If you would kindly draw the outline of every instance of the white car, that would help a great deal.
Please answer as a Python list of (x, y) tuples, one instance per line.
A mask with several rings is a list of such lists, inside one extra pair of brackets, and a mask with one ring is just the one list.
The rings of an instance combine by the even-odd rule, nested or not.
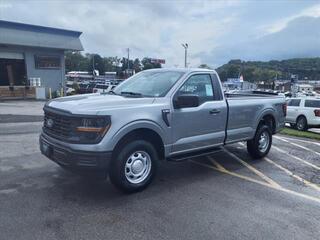
[(116, 87), (116, 85), (106, 84), (97, 84), (93, 89), (93, 93), (99, 93), (108, 92), (112, 90)]
[(288, 100), (287, 111), (286, 122), (291, 124), (291, 126), (296, 128), (298, 130), (302, 130), (300, 131), (306, 130), (310, 127), (320, 127), (320, 98), (309, 98), (306, 97), (302, 98), (292, 98)]
[(109, 90), (110, 85), (108, 84), (97, 84), (93, 89), (93, 93), (99, 93), (108, 92)]

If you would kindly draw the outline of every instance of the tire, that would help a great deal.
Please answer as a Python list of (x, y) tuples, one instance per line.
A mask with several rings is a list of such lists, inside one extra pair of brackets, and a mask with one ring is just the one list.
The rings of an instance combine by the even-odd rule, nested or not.
[[(264, 125), (260, 125), (258, 128), (254, 137), (252, 140), (247, 141), (247, 150), (250, 155), (255, 159), (260, 159), (267, 155), (271, 147), (272, 143), (272, 134), (271, 130), (268, 126)], [(262, 138), (266, 141), (267, 142), (263, 142)]]
[(123, 144), (116, 152), (114, 157), (110, 165), (109, 175), (111, 183), (124, 192), (129, 193), (137, 192), (142, 190), (146, 188), (152, 181), (154, 177), (156, 172), (159, 159), (158, 155), (156, 150), (152, 144), (144, 140), (134, 140), (126, 144)]
[(306, 131), (308, 128), (307, 120), (304, 116), (300, 116), (300, 118), (299, 116), (296, 122), (296, 129), (300, 131)]
[(290, 123), (290, 127), (292, 128), (296, 128), (296, 124), (292, 123)]

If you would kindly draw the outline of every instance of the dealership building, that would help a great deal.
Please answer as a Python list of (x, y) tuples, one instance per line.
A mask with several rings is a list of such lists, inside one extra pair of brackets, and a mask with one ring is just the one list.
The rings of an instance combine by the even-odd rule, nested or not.
[(77, 51), (82, 51), (83, 49), (80, 39), (81, 32), (41, 26), (5, 21), (0, 20), (0, 99), (13, 98), (37, 98), (39, 92), (42, 98), (48, 96), (49, 88), (51, 92), (58, 91), (64, 87), (65, 75), (65, 63), (64, 54), (66, 50)]

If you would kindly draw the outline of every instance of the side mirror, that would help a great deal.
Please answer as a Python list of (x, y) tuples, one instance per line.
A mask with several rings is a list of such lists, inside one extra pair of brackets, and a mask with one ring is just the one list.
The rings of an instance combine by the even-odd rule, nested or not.
[(186, 108), (195, 107), (199, 106), (199, 97), (196, 95), (189, 94), (187, 95), (181, 95), (176, 97), (173, 102), (174, 106), (174, 108), (178, 109), (179, 108)]

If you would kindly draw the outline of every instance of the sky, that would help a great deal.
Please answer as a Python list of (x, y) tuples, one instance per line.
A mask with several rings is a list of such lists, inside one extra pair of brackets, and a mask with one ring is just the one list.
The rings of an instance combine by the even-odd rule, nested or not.
[(201, 64), (207, 64), (212, 67), (217, 67), (233, 59), (266, 61), (302, 57), (320, 57), (320, 0), (283, 1), (251, 0), (214, 1), (196, 0), (161, 0), (138, 1), (130, 0), (107, 1), (63, 0), (0, 0), (0, 19), (4, 20), (82, 31), (81, 40), (86, 52), (99, 54), (103, 56), (126, 56), (126, 49), (130, 48), (131, 58), (142, 57), (160, 58), (166, 60), (165, 67), (184, 67), (184, 49), (181, 44), (188, 43), (188, 65), (195, 68)]

